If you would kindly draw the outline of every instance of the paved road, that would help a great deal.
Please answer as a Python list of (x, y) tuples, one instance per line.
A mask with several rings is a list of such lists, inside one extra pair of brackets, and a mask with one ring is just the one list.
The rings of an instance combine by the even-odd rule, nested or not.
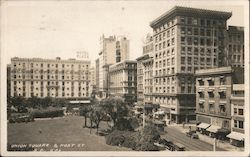
[[(168, 132), (165, 134), (160, 136), (163, 138), (169, 139), (169, 140), (177, 142), (183, 144), (185, 146), (185, 150), (190, 151), (213, 151), (213, 146), (210, 144), (200, 140), (196, 139), (191, 139), (191, 138), (186, 136), (185, 134), (181, 132), (177, 129), (173, 127), (167, 127), (164, 129)], [(216, 150), (219, 151), (226, 151), (226, 150), (216, 147)]]

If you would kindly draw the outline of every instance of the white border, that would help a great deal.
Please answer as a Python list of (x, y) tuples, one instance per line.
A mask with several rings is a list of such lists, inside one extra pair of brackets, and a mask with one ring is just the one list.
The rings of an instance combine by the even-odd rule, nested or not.
[[(168, 1), (167, 3), (179, 5), (183, 4), (188, 3), (190, 7), (195, 7), (195, 5), (215, 6), (222, 5), (227, 5), (231, 6), (236, 5), (240, 5), (244, 6), (244, 16), (245, 44), (245, 96), (245, 134), (248, 136), (245, 140), (245, 148), (244, 152), (214, 152), (208, 151), (172, 152), (141, 152), (133, 151), (129, 152), (125, 151), (89, 151), (77, 152), (73, 151), (65, 152), (6, 152), (7, 138), (7, 126), (6, 119), (7, 115), (6, 108), (6, 92), (6, 62), (5, 57), (6, 59), (5, 49), (2, 45), (4, 38), (3, 33), (6, 28), (4, 26), (4, 21), (6, 20), (4, 16), (4, 12), (6, 11), (6, 1), (2, 0), (1, 3), (1, 34), (0, 38), (1, 54), (0, 58), (1, 58), (0, 63), (1, 67), (0, 71), (1, 80), (0, 84), (1, 90), (0, 89), (1, 98), (0, 96), (1, 110), (1, 156), (249, 156), (249, 110), (249, 55), (249, 3), (247, 0), (229, 1), (225, 0), (215, 1), (216, 0), (210, 1), (206, 1), (204, 0), (200, 1), (196, 0), (190, 1)], [(29, 5), (33, 5), (37, 2), (29, 1), (20, 1), (19, 5), (23, 5), (21, 3), (25, 3), (29, 2)], [(39, 2), (41, 5), (45, 5), (50, 2), (46, 0)]]

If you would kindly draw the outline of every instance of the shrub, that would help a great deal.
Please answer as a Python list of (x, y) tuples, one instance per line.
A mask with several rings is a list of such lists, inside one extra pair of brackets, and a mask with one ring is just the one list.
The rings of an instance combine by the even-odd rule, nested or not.
[(63, 112), (63, 110), (61, 109), (53, 109), (55, 110), (50, 110), (34, 111), (32, 112), (32, 116), (35, 118), (47, 118), (60, 117), (64, 115)]
[(160, 139), (160, 135), (156, 128), (152, 126), (146, 126), (143, 130), (139, 132), (125, 131), (115, 130), (110, 134), (106, 136), (106, 144), (118, 146), (121, 146), (133, 149), (133, 150), (142, 151), (155, 151), (159, 150), (157, 146), (154, 145), (154, 142), (158, 141)]

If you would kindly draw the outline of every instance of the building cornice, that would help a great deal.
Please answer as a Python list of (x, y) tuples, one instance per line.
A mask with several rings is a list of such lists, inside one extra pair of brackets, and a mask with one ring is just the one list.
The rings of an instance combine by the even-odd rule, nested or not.
[(171, 18), (177, 16), (187, 16), (204, 17), (202, 18), (207, 17), (217, 19), (223, 19), (227, 20), (228, 19), (232, 16), (232, 12), (226, 12), (218, 11), (203, 9), (193, 8), (185, 7), (175, 6), (170, 10), (160, 16), (150, 23), (150, 26), (153, 28), (155, 28), (162, 24), (161, 23), (161, 22), (166, 21)]

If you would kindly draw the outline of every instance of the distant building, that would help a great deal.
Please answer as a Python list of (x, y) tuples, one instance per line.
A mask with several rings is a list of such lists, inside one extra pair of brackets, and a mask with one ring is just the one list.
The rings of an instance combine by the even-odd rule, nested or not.
[(7, 98), (10, 98), (11, 96), (11, 64), (8, 64), (7, 67)]
[(144, 73), (143, 78), (143, 82), (144, 82), (143, 86), (144, 90), (143, 89), (144, 99), (144, 103), (153, 103), (153, 94), (152, 96), (153, 90), (153, 55), (154, 54), (150, 53), (145, 56), (144, 60), (142, 60), (142, 63), (144, 67), (143, 72)]
[(145, 68), (148, 68), (146, 64), (146, 67), (145, 67), (144, 62), (144, 61), (149, 59), (149, 55), (152, 55), (153, 51), (153, 38), (152, 36), (148, 34), (144, 42), (143, 49), (143, 55), (139, 57), (135, 60), (137, 60), (137, 101), (139, 104), (143, 104), (144, 102), (144, 98), (145, 98), (144, 94), (145, 90), (144, 86), (146, 85), (147, 87), (145, 78), (146, 74), (145, 71), (148, 71)]
[(89, 70), (90, 66), (90, 60), (78, 60), (74, 59), (62, 60), (58, 57), (55, 59), (28, 58), (21, 58), (15, 57), (11, 59), (11, 78), (10, 76), (11, 84), (11, 96), (22, 96), (28, 98), (33, 96), (42, 98), (47, 96), (51, 97), (60, 98), (85, 98), (90, 97), (90, 90), (89, 86), (90, 80)]
[(153, 51), (153, 36), (149, 34), (146, 36), (145, 42), (144, 40), (143, 51), (143, 55), (146, 54), (154, 52)]
[(98, 70), (97, 70), (99, 74), (98, 77), (99, 78), (98, 81), (99, 81), (98, 86), (99, 96), (103, 98), (105, 98), (109, 95), (107, 95), (108, 91), (107, 91), (109, 87), (107, 83), (109, 75), (108, 73), (109, 69), (108, 69), (110, 65), (120, 62), (129, 58), (129, 40), (126, 39), (128, 38), (121, 36), (122, 37), (111, 36), (108, 38), (104, 37), (104, 35), (103, 35), (100, 40), (100, 46), (101, 48), (98, 59), (99, 59), (99, 63)]
[(245, 109), (244, 102), (245, 102), (244, 99), (244, 84), (233, 84), (232, 88), (231, 103), (231, 113), (232, 117), (231, 126), (231, 133), (228, 135), (226, 136), (230, 138), (230, 143), (234, 144), (232, 145), (242, 146), (244, 145), (245, 135), (245, 117), (246, 113), (244, 107)]
[(202, 69), (207, 69), (220, 66), (224, 66), (225, 62), (225, 49), (226, 21), (231, 17), (232, 13), (210, 10), (182, 7), (176, 6), (150, 23), (150, 25), (153, 29), (154, 64), (153, 69), (153, 102), (160, 104), (161, 108), (167, 113), (165, 117), (167, 121), (172, 121), (176, 123), (180, 123), (195, 119), (195, 83), (194, 71)]
[(207, 126), (206, 130), (210, 133), (210, 136), (215, 137), (221, 135), (225, 137), (231, 130), (231, 100), (230, 100), (232, 92), (232, 85), (235, 84), (243, 83), (243, 74), (244, 76), (243, 70), (237, 69), (233, 69), (230, 67), (223, 67), (219, 68), (216, 68), (204, 70), (200, 70), (196, 71), (196, 121), (203, 123), (202, 126), (205, 125)]
[(244, 67), (244, 27), (233, 26), (229, 26), (228, 30), (227, 31), (227, 53), (228, 59), (227, 57), (228, 65), (228, 66), (237, 67)]
[(96, 75), (95, 79), (96, 83), (95, 82), (96, 86), (96, 92), (98, 95), (99, 91), (99, 81), (100, 83), (99, 78), (99, 68), (100, 70), (99, 57), (98, 60), (97, 58), (95, 62), (97, 63), (95, 65), (97, 66), (95, 67), (96, 73), (95, 71)]
[(94, 67), (91, 67), (90, 70), (90, 94), (96, 94), (96, 71)]
[(126, 60), (121, 62), (110, 66), (109, 68), (110, 78), (110, 95), (113, 96), (118, 96), (124, 99), (124, 101), (130, 104), (131, 104), (137, 101), (137, 95), (136, 97), (137, 91), (137, 63), (136, 61)]

